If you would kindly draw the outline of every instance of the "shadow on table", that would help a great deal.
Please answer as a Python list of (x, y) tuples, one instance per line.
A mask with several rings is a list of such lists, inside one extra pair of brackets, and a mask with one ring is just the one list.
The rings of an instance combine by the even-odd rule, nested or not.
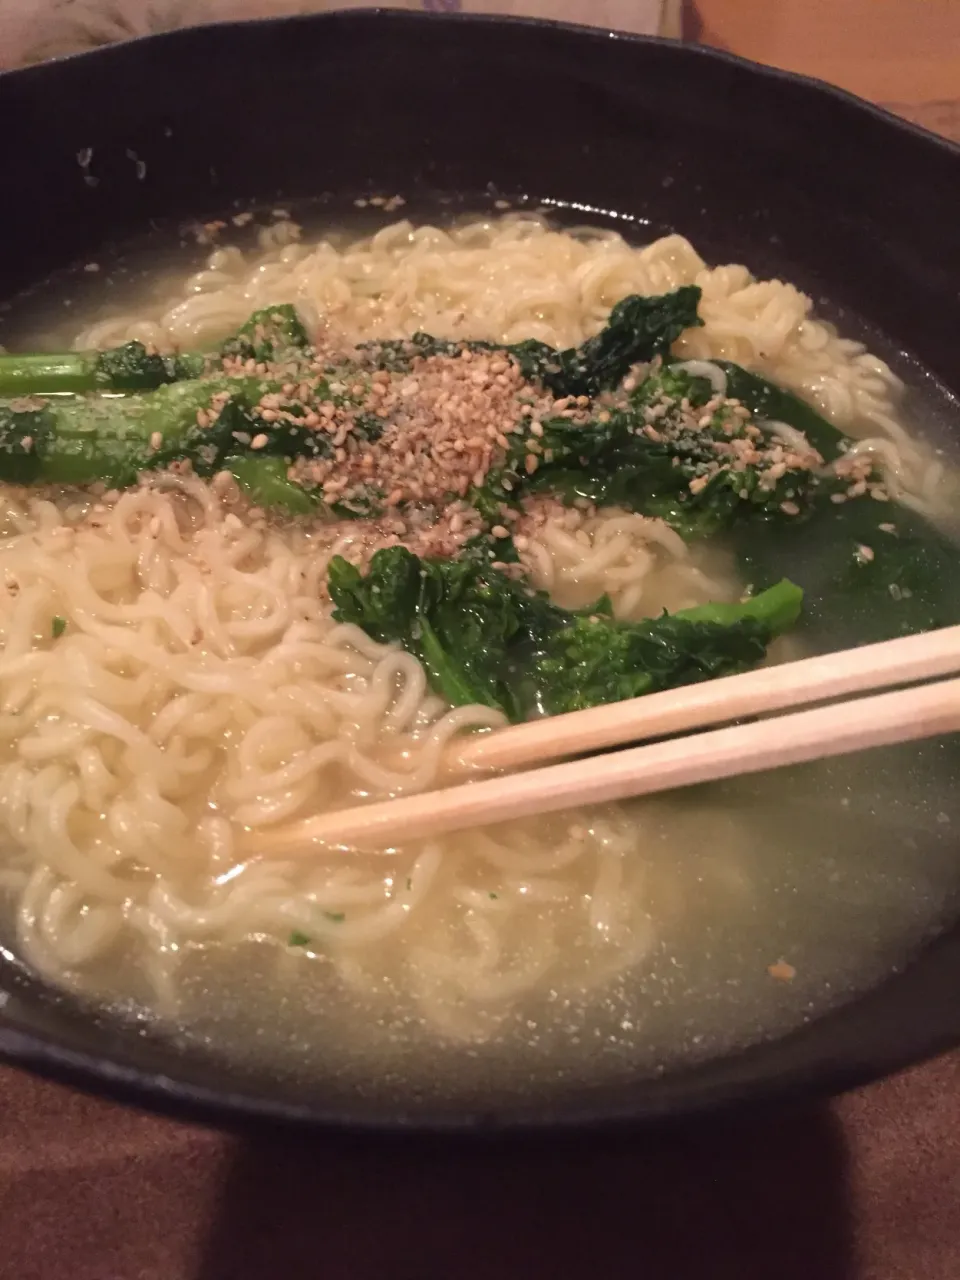
[(852, 1280), (855, 1275), (845, 1187), (845, 1155), (841, 1131), (825, 1106), (704, 1122), (694, 1128), (603, 1139), (594, 1137), (492, 1146), (375, 1144), (256, 1136), (241, 1145), (230, 1170), (195, 1280), (471, 1280), (482, 1277), (599, 1277), (610, 1280)]

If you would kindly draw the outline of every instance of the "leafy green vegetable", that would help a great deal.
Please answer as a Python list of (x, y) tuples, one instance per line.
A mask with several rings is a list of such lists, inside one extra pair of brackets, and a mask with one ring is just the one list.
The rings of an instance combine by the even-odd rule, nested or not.
[(59, 639), (64, 633), (68, 624), (64, 617), (57, 615), (53, 617), (51, 627), (51, 635), (53, 639)]
[(307, 515), (317, 512), (320, 503), (314, 493), (288, 478), (288, 464), (283, 458), (245, 454), (227, 458), (226, 467), (233, 475), (244, 494), (257, 506), (279, 509), (293, 515)]
[(803, 592), (787, 579), (782, 579), (775, 584), (769, 586), (760, 594), (735, 603), (725, 602), (711, 602), (677, 611), (672, 617), (686, 622), (727, 627), (736, 625), (745, 620), (750, 620), (768, 629), (773, 636), (786, 632), (798, 622), (803, 604)]
[[(118, 486), (130, 485), (142, 469), (163, 465), (176, 458), (190, 456), (201, 472), (206, 458), (212, 465), (220, 461), (222, 433), (230, 428), (229, 411), (219, 431), (197, 426), (197, 412), (209, 410), (214, 396), (225, 391), (241, 406), (255, 406), (267, 386), (258, 378), (215, 378), (170, 383), (151, 392), (119, 398), (66, 398), (47, 401), (20, 400), (0, 405), (0, 479), (15, 483), (44, 483), (87, 484), (99, 480)], [(234, 452), (242, 446), (231, 438)]]
[(454, 355), (464, 347), (477, 351), (503, 351), (514, 358), (526, 380), (537, 381), (557, 397), (595, 395), (618, 386), (633, 365), (666, 353), (685, 329), (703, 324), (697, 312), (702, 291), (696, 286), (683, 286), (669, 294), (650, 297), (633, 294), (614, 306), (604, 330), (578, 347), (559, 351), (535, 339), (510, 345), (474, 341), (453, 342), (417, 332), (412, 339), (363, 344), (375, 365), (398, 372), (408, 369), (414, 356)]
[(161, 355), (149, 351), (140, 341), (132, 341), (100, 353), (14, 354), (0, 355), (0, 395), (11, 397), (46, 394), (78, 394), (100, 391), (116, 393), (151, 390), (170, 382), (201, 376), (205, 369), (205, 357), (198, 355)]
[[(115, 486), (130, 485), (141, 471), (169, 466), (174, 460), (189, 459), (198, 474), (211, 475), (239, 455), (278, 459), (329, 457), (332, 447), (328, 435), (284, 418), (267, 423), (256, 408), (265, 393), (278, 391), (281, 383), (256, 376), (232, 377), (220, 376), (171, 383), (147, 393), (115, 398), (59, 398), (46, 401), (24, 399), (0, 405), (0, 479), (19, 484), (48, 483), (86, 484), (99, 480)], [(277, 464), (269, 478), (269, 487), (284, 496), (283, 506), (292, 511), (312, 510), (316, 504), (309, 495), (294, 499), (292, 481), (280, 488), (275, 482), (282, 469)], [(259, 437), (260, 448), (252, 451), (252, 442)], [(262, 468), (265, 486), (270, 468)], [(252, 478), (258, 468), (244, 469)]]
[(637, 623), (621, 622), (594, 612), (577, 614), (561, 609), (522, 582), (473, 560), (421, 560), (400, 546), (376, 552), (365, 575), (338, 556), (330, 562), (329, 587), (339, 621), (355, 623), (380, 642), (398, 642), (422, 660), (433, 688), (454, 706), (478, 703), (499, 709), (515, 721), (536, 710), (554, 713), (617, 700), (742, 669), (762, 659), (769, 641), (796, 621), (803, 593), (787, 581), (740, 605), (715, 605)]
[(120, 399), (68, 399), (40, 403), (15, 401), (10, 405), (0, 405), (0, 479), (16, 483), (55, 483), (84, 484), (99, 480), (115, 485), (130, 485), (149, 458), (151, 437), (157, 431), (166, 441), (187, 430), (200, 409), (208, 405), (214, 389), (205, 381), (169, 384), (148, 395)]
[(153, 390), (167, 383), (200, 377), (205, 372), (206, 358), (199, 354), (171, 355), (164, 356), (150, 351), (140, 342), (131, 341), (121, 346), (99, 353), (95, 358), (93, 380), (95, 389), (121, 393)]
[(311, 942), (311, 938), (306, 934), (298, 930), (294, 930), (289, 934), (287, 945), (291, 947), (303, 947), (308, 946)]
[(355, 623), (380, 643), (398, 641), (422, 660), (433, 687), (453, 705), (481, 704), (506, 709), (511, 718), (520, 718), (521, 710), (505, 670), (507, 648), (521, 632), (525, 594), (511, 579), (471, 558), (444, 561), (422, 560), (400, 546), (377, 551), (365, 575), (340, 556), (331, 560), (327, 581), (338, 621)]
[(810, 445), (819, 452), (826, 462), (832, 461), (843, 454), (845, 437), (806, 401), (757, 374), (731, 362), (715, 361), (727, 375), (726, 396), (737, 399), (759, 419), (782, 422), (804, 433)]
[(345, 913), (341, 912), (336, 912), (324, 911), (323, 913), (326, 918), (335, 923), (340, 923), (344, 921), (345, 917)]
[(252, 359), (259, 363), (277, 361), (293, 355), (301, 354), (310, 347), (309, 336), (294, 306), (290, 304), (279, 304), (255, 311), (234, 336), (226, 341), (221, 348), (221, 355), (246, 360)]
[[(543, 422), (537, 445), (539, 461), (532, 475), (527, 468), (530, 441), (513, 438), (502, 466), (488, 474), (485, 486), (472, 494), (475, 504), (491, 509), (504, 501), (513, 502), (527, 492), (551, 492), (568, 502), (581, 498), (602, 506), (620, 506), (664, 519), (683, 536), (694, 539), (717, 533), (744, 519), (782, 517), (784, 502), (802, 509), (823, 481), (808, 469), (796, 467), (779, 474), (768, 471), (763, 452), (776, 442), (750, 421), (743, 421), (726, 403), (710, 411), (706, 424), (699, 412), (716, 399), (710, 382), (676, 366), (662, 365), (650, 372), (625, 405), (584, 424), (557, 417)], [(734, 467), (730, 449), (736, 440), (757, 449), (753, 461)]]
[(763, 660), (769, 641), (794, 625), (800, 613), (803, 592), (786, 580), (754, 598), (738, 604), (715, 603), (638, 623), (580, 616), (548, 638), (533, 663), (537, 708), (550, 714), (573, 711), (743, 671)]
[(537, 343), (530, 343), (511, 348), (525, 377), (537, 379), (556, 396), (594, 396), (618, 386), (633, 365), (666, 354), (685, 329), (703, 325), (697, 311), (702, 291), (696, 286), (684, 286), (671, 293), (655, 297), (630, 295), (615, 306), (601, 332), (578, 347), (556, 352)]
[(154, 390), (169, 383), (199, 378), (208, 372), (215, 372), (222, 356), (265, 363), (289, 357), (301, 359), (310, 352), (309, 336), (293, 305), (284, 304), (255, 311), (239, 330), (222, 344), (218, 357), (197, 353), (161, 355), (135, 340), (100, 352), (0, 355), (0, 396), (13, 398), (32, 395), (81, 394), (92, 392), (134, 393)]
[(79, 393), (94, 389), (97, 354), (64, 353), (60, 354), (0, 354), (0, 395), (12, 398), (54, 392)]
[(0, 404), (0, 478), (10, 483), (25, 485), (37, 483), (41, 477), (42, 463), (48, 441), (55, 428), (55, 415), (46, 403), (24, 400), (8, 405)]

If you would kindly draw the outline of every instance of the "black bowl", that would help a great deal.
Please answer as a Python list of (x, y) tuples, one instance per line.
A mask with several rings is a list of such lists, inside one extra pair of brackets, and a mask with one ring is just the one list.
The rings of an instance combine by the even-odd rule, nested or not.
[[(842, 311), (868, 318), (958, 392), (960, 149), (824, 85), (699, 48), (547, 23), (371, 11), (178, 31), (0, 77), (4, 195), (0, 210), (0, 298), (157, 221), (216, 214), (238, 203), (302, 199), (323, 192), (460, 192), (537, 198), (593, 216), (622, 215), (687, 234), (714, 260), (748, 261), (759, 275), (782, 275)], [(540, 1106), (527, 1102), (451, 1112), (400, 1101), (389, 1107), (288, 1090), (183, 1055), (160, 1041), (94, 1018), (21, 975), (8, 982), (0, 1056), (41, 1073), (160, 1109), (215, 1118), (264, 1117), (310, 1125), (417, 1130), (544, 1129), (662, 1118), (758, 1099), (844, 1089), (960, 1043), (960, 930), (958, 926), (927, 947), (905, 973), (789, 1037), (664, 1078), (595, 1090)]]

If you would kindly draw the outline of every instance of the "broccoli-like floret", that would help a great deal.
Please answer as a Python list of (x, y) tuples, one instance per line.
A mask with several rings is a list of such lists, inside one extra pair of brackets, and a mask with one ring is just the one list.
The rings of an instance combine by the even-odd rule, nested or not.
[(433, 689), (453, 705), (482, 704), (499, 709), (512, 721), (536, 711), (555, 713), (593, 706), (742, 670), (763, 659), (770, 640), (796, 623), (802, 599), (800, 590), (787, 581), (741, 604), (716, 604), (636, 623), (614, 620), (605, 608), (575, 613), (562, 609), (523, 582), (472, 557), (449, 560), (422, 560), (402, 547), (377, 551), (365, 575), (339, 556), (330, 561), (329, 588), (339, 621), (355, 623), (380, 643), (397, 642), (422, 661)]

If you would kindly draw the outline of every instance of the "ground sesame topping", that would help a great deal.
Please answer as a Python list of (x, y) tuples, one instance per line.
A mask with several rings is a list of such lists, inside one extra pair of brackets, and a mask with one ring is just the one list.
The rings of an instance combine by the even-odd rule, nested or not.
[[(531, 388), (512, 359), (502, 354), (463, 350), (450, 355), (420, 356), (412, 348), (408, 370), (401, 373), (363, 367), (342, 382), (329, 373), (335, 353), (318, 354), (307, 375), (283, 380), (281, 368), (266, 368), (265, 375), (270, 384), (256, 408), (264, 424), (317, 433), (314, 448), (299, 447), (287, 473), (290, 479), (340, 501), (369, 503), (373, 495), (388, 508), (414, 503), (435, 503), (465, 496), (471, 486), (481, 487), (490, 469), (501, 463), (528, 410), (549, 417), (568, 410), (568, 400), (557, 401)], [(255, 433), (246, 443), (258, 450), (270, 442), (265, 433)], [(197, 421), (202, 428), (216, 420), (215, 411), (200, 410)], [(247, 361), (227, 373), (252, 372)], [(539, 464), (531, 449), (528, 472)], [(540, 421), (528, 429), (542, 437)]]

